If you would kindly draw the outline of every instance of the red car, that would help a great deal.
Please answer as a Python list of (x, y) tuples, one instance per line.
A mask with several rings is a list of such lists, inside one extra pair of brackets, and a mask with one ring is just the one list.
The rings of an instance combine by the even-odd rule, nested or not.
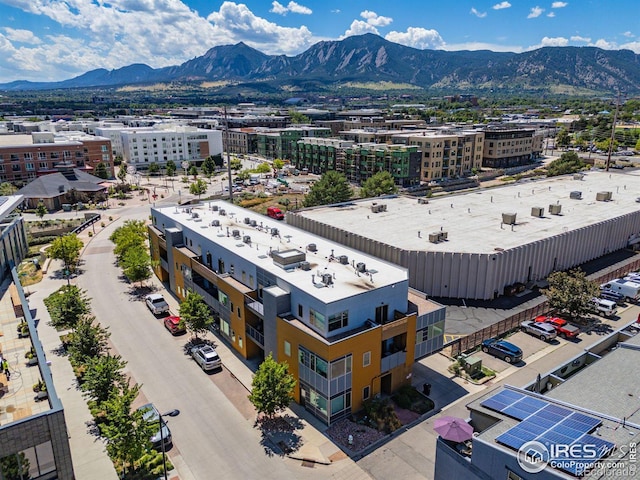
[(570, 324), (565, 320), (561, 318), (557, 317), (552, 317), (544, 315), (541, 315), (535, 318), (535, 322), (542, 322), (551, 324), (556, 330), (559, 336), (563, 338), (573, 338), (577, 337), (580, 332), (579, 328), (575, 326)]
[(177, 335), (186, 332), (186, 328), (184, 324), (178, 316), (172, 316), (165, 317), (164, 322), (165, 328), (173, 335)]

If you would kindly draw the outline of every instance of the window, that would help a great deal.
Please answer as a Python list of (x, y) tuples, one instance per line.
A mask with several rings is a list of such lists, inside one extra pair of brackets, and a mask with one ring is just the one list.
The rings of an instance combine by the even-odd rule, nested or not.
[(218, 291), (218, 300), (221, 305), (226, 306), (227, 306), (229, 302), (228, 300), (228, 296), (224, 293), (222, 291)]
[(388, 305), (382, 305), (378, 307), (376, 307), (375, 318), (375, 322), (378, 324), (385, 324), (388, 318)]
[(321, 330), (325, 330), (325, 319), (324, 315), (321, 314), (312, 309), (309, 309), (309, 320), (310, 324)]
[(291, 355), (291, 344), (287, 341), (285, 339), (284, 344), (284, 351), (285, 355), (290, 357)]
[(437, 322), (434, 324), (428, 327), (429, 332), (428, 337), (429, 338), (435, 338), (435, 337), (443, 335), (444, 323), (444, 322), (440, 321), (442, 322)]
[(363, 354), (363, 367), (366, 367), (370, 365), (371, 361), (371, 353), (372, 352), (368, 351)]
[(12, 167), (12, 171), (16, 172), (17, 171), (21, 171), (21, 168), (20, 164), (13, 164)]
[(328, 325), (328, 330), (331, 331), (346, 327), (348, 324), (348, 311), (345, 311), (329, 316)]
[(33, 162), (28, 162), (24, 164), (27, 171), (31, 171), (35, 169), (34, 164)]
[(370, 394), (370, 388), (369, 386), (365, 386), (363, 389), (363, 393), (362, 396), (363, 400), (367, 400), (369, 398)]
[(303, 318), (303, 306), (300, 304), (298, 304), (298, 316), (299, 318)]
[(241, 311), (240, 307), (237, 307), (237, 317), (240, 318), (241, 318)]

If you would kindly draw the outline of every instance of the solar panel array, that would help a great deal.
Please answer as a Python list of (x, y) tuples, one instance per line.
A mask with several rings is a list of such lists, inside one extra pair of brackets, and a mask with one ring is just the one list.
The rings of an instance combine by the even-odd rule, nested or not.
[[(520, 421), (520, 423), (497, 437), (496, 441), (518, 451), (527, 442), (536, 441), (550, 449), (550, 459), (555, 467), (577, 476), (581, 475), (596, 462), (613, 450), (615, 444), (588, 434), (602, 424), (599, 419), (555, 405), (543, 400), (510, 390), (503, 390), (480, 403), (485, 407), (502, 413)], [(571, 447), (559, 449), (551, 446)]]

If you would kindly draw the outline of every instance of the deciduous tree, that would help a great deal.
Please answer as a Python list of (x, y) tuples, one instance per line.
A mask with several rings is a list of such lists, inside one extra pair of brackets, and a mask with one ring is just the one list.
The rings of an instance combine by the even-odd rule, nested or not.
[(106, 166), (103, 162), (99, 162), (96, 166), (94, 173), (95, 176), (103, 179), (107, 179), (109, 175)]
[(542, 293), (547, 296), (551, 308), (571, 318), (577, 319), (592, 311), (592, 299), (598, 295), (599, 289), (597, 284), (587, 279), (585, 272), (579, 269), (575, 269), (568, 272), (555, 272), (548, 276), (547, 280), (549, 284), (549, 288), (542, 290)]
[(134, 284), (139, 282), (143, 282), (152, 276), (151, 267), (151, 259), (146, 247), (142, 245), (132, 245), (123, 252), (122, 257), (119, 263), (123, 270), (124, 274), (130, 282)]
[(86, 365), (86, 369), (82, 378), (81, 388), (85, 393), (85, 395), (99, 404), (108, 400), (115, 387), (118, 392), (127, 387), (128, 383), (123, 371), (126, 365), (120, 356), (112, 356), (108, 354), (89, 359)]
[(169, 160), (166, 164), (166, 175), (170, 177), (174, 176), (177, 169), (175, 162), (171, 160)]
[(334, 203), (346, 202), (352, 197), (353, 193), (352, 189), (344, 175), (335, 171), (327, 171), (310, 189), (304, 200), (304, 207), (310, 207), (320, 205), (326, 205)]
[(585, 169), (586, 165), (579, 157), (576, 152), (564, 152), (560, 158), (553, 161), (547, 166), (547, 175), (551, 177), (566, 174), (575, 173)]
[(256, 408), (258, 412), (264, 414), (270, 418), (287, 407), (291, 401), (296, 383), (295, 378), (288, 372), (288, 363), (279, 363), (275, 361), (270, 353), (260, 365), (253, 378), (252, 384), (252, 388), (249, 399)]
[(50, 318), (49, 324), (57, 329), (65, 329), (74, 328), (80, 319), (84, 316), (90, 313), (90, 300), (86, 295), (86, 291), (81, 289), (74, 285), (65, 285), (44, 299)]
[(372, 197), (376, 197), (382, 195), (387, 195), (397, 193), (398, 189), (395, 184), (393, 176), (388, 171), (381, 171), (366, 180), (363, 184), (360, 193), (363, 198)]
[(62, 260), (66, 269), (73, 270), (79, 257), (80, 251), (83, 247), (83, 243), (76, 234), (68, 234), (63, 236), (56, 238), (48, 249), (47, 254), (50, 258)]
[(42, 220), (43, 217), (47, 214), (48, 214), (48, 210), (44, 204), (45, 203), (39, 202), (37, 207), (36, 208), (35, 212), (36, 216)]
[(213, 323), (213, 318), (211, 310), (204, 300), (202, 296), (195, 292), (189, 291), (184, 299), (181, 303), (179, 309), (179, 314), (181, 318), (185, 323), (186, 327), (197, 339), (199, 334), (206, 332)]
[(199, 200), (201, 196), (201, 195), (207, 192), (207, 185), (205, 181), (201, 179), (197, 179), (195, 182), (190, 185), (189, 190), (191, 194), (199, 196), (198, 197)]
[(75, 365), (85, 364), (92, 358), (105, 354), (108, 350), (108, 341), (110, 334), (107, 330), (95, 322), (95, 317), (91, 316), (84, 316), (78, 320), (71, 336), (71, 340), (68, 347), (71, 363)]

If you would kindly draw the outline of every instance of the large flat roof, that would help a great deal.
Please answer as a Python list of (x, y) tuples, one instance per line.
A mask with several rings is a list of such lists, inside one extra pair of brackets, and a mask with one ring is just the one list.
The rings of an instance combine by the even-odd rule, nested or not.
[[(183, 232), (190, 230), (233, 252), (254, 264), (326, 303), (337, 301), (368, 291), (408, 281), (408, 270), (293, 227), (282, 222), (230, 204), (224, 201), (213, 201), (198, 205), (152, 208), (183, 226)], [(309, 271), (299, 268), (285, 269), (275, 264), (269, 251), (277, 251), (284, 262), (295, 261), (295, 251), (304, 253), (311, 267)], [(322, 280), (322, 274), (330, 274), (332, 285), (327, 287)], [(365, 265), (366, 273), (357, 272), (356, 266), (361, 262)], [(338, 258), (345, 254), (349, 260), (347, 264), (341, 264)], [(245, 218), (255, 221), (255, 226), (245, 223)], [(250, 236), (250, 243), (244, 243), (243, 236)], [(233, 230), (238, 230), (239, 237), (233, 237)], [(219, 226), (211, 226), (214, 220), (220, 222)], [(316, 251), (308, 249), (314, 243)], [(198, 213), (198, 218), (192, 218), (193, 213)], [(277, 235), (273, 235), (272, 229), (277, 229)], [(226, 215), (219, 214), (224, 208)], [(186, 213), (191, 207), (192, 213)], [(190, 245), (191, 249), (198, 247)]]
[[(579, 181), (571, 176), (563, 176), (421, 200), (429, 203), (420, 203), (417, 198), (405, 196), (361, 200), (338, 205), (318, 207), (297, 212), (301, 216), (405, 250), (444, 252), (485, 253), (510, 249), (640, 210), (640, 203), (635, 201), (640, 195), (640, 171), (621, 172), (614, 170), (610, 172), (588, 171)], [(429, 242), (429, 233), (447, 232), (447, 240), (437, 243)], [(512, 226), (502, 223), (502, 213), (516, 213), (516, 224)], [(608, 191), (612, 193), (612, 201), (596, 201), (596, 193)], [(544, 217), (532, 217), (532, 207), (544, 207)], [(552, 216), (549, 212), (549, 205), (561, 205), (561, 214)], [(386, 204), (386, 212), (372, 213), (373, 204)], [(582, 192), (582, 200), (571, 199), (569, 194), (574, 191)]]

